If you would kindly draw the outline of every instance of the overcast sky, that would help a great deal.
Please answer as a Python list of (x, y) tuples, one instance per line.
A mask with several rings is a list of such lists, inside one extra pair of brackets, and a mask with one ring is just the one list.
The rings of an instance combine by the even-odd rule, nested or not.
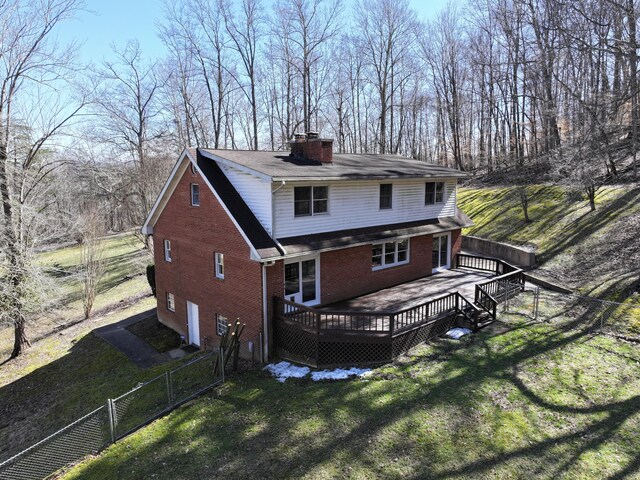
[[(111, 55), (110, 45), (114, 43), (119, 46), (123, 46), (127, 41), (134, 38), (138, 39), (146, 58), (156, 58), (164, 55), (164, 48), (157, 35), (156, 21), (162, 21), (162, 0), (87, 0), (86, 6), (88, 11), (83, 12), (75, 21), (65, 24), (59, 33), (59, 39), (64, 42), (76, 40), (84, 43), (81, 49), (82, 61), (98, 63)], [(410, 0), (412, 7), (417, 11), (419, 19), (432, 18), (446, 5), (448, 0)], [(271, 0), (263, 2), (270, 8)]]

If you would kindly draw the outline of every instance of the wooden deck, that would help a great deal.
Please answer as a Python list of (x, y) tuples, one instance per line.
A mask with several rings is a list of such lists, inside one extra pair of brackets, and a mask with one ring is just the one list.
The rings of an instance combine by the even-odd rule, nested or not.
[(319, 310), (362, 312), (368, 311), (393, 312), (399, 311), (414, 307), (434, 298), (457, 291), (470, 300), (474, 299), (475, 284), (495, 277), (494, 273), (461, 268), (453, 270), (447, 270), (409, 282), (350, 299), (318, 307)]

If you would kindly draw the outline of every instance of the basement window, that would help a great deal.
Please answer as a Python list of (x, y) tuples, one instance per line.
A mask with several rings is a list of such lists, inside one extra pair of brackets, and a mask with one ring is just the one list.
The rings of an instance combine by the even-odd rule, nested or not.
[(444, 182), (427, 182), (425, 188), (425, 205), (432, 205), (440, 203), (444, 203)]
[(223, 336), (226, 332), (229, 326), (227, 318), (225, 316), (218, 314), (216, 314), (216, 332), (218, 336)]
[(166, 302), (167, 310), (172, 311), (170, 312), (175, 312), (175, 301), (174, 294), (170, 293), (166, 293)]
[(305, 187), (294, 187), (294, 214), (296, 217), (301, 216), (308, 216), (328, 213), (328, 186), (307, 186)]
[(372, 269), (377, 270), (394, 266), (405, 264), (409, 262), (409, 239), (405, 239), (399, 241), (376, 244), (372, 245)]
[(191, 205), (194, 206), (198, 206), (200, 205), (199, 184), (191, 184)]

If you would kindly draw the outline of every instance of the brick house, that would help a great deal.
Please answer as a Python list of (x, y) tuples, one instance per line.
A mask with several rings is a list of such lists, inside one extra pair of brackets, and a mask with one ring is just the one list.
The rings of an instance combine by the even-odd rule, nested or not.
[(246, 326), (242, 344), (242, 354), (266, 361), (274, 352), (273, 316), (275, 299), (281, 298), (302, 307), (322, 306), (420, 278), (451, 267), (461, 246), (461, 228), (472, 224), (456, 205), (456, 184), (464, 172), (393, 155), (333, 154), (331, 141), (311, 135), (298, 137), (291, 144), (291, 152), (282, 152), (187, 149), (182, 153), (143, 227), (143, 233), (153, 236), (159, 320), (183, 335), (191, 343), (205, 348), (215, 346), (227, 323), (240, 319)]

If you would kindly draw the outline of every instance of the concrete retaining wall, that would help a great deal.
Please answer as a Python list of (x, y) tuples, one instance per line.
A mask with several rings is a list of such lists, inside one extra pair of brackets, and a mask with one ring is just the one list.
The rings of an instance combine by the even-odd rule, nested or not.
[(472, 251), (491, 257), (495, 257), (501, 259), (518, 266), (527, 267), (534, 266), (536, 262), (535, 253), (526, 249), (503, 243), (488, 240), (477, 237), (469, 236), (462, 236), (462, 249)]

